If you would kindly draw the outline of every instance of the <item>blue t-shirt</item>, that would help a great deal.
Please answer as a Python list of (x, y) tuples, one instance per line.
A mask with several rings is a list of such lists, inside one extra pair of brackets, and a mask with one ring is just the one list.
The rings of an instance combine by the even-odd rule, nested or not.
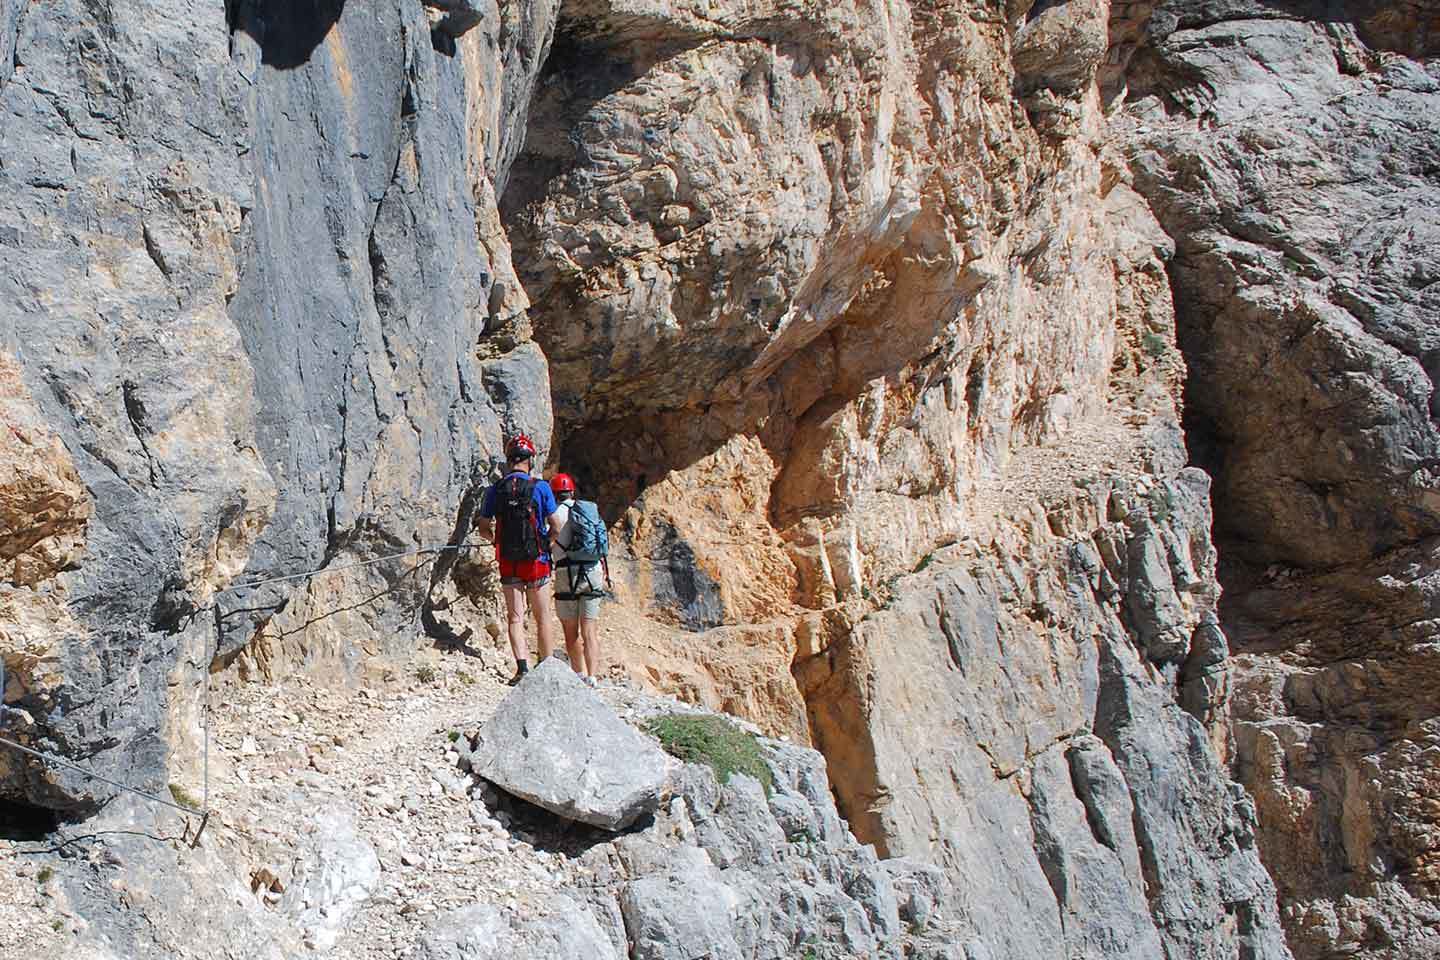
[(522, 471), (514, 471), (487, 489), (479, 512), (483, 518), (492, 519), (496, 516), (498, 491), (499, 486), (512, 477), (518, 476), (526, 480), (535, 479), (532, 495), (536, 508), (536, 518), (537, 532), (541, 549), (540, 558), (549, 564), (550, 558), (548, 527), (547, 520), (558, 509), (558, 503), (550, 486), (544, 479), (536, 478)]

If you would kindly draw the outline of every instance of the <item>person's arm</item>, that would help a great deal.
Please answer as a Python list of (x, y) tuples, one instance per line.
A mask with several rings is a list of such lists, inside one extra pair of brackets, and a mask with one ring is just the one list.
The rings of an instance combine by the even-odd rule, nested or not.
[(549, 485), (544, 481), (540, 481), (536, 486), (535, 493), (540, 514), (545, 518), (545, 525), (548, 530), (547, 545), (556, 543), (561, 528), (563, 524), (563, 519), (560, 515), (560, 505)]
[(494, 505), (495, 487), (493, 485), (487, 489), (477, 516), (473, 524), (474, 529), (479, 532), (483, 540), (494, 542)]

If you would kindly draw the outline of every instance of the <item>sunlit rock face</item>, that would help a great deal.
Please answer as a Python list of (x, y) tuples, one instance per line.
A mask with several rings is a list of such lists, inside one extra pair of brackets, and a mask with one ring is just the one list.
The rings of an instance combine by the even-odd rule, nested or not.
[[(1005, 11), (906, 3), (718, 7), (587, 2), (561, 9), (553, 55), (538, 85), (527, 143), (501, 204), (554, 384), (561, 461), (617, 518), (616, 587), (627, 606), (675, 628), (673, 640), (637, 643), (633, 652), (650, 677), (819, 745), (829, 758), (842, 808), (855, 831), (887, 853), (929, 856), (965, 878), (975, 947), (1010, 956), (1124, 948), (1129, 955), (1284, 955), (1270, 882), (1254, 851), (1253, 811), (1226, 776), (1228, 688), (1209, 534), (1208, 480), (1184, 467), (1176, 406), (1183, 374), (1165, 265), (1175, 246), (1135, 188), (1126, 155), (1108, 141), (1097, 71), (1119, 55), (1108, 5), (1073, 3)], [(789, 662), (794, 680), (756, 686), (756, 665)], [(1007, 925), (1001, 903), (1020, 902), (1027, 922)], [(974, 878), (996, 861), (1010, 866), (988, 886)]]
[(807, 4), (694, 11), (595, 3), (562, 10), (554, 53), (538, 88), (526, 150), (504, 198), (538, 337), (550, 359), (567, 464), (617, 509), (631, 504), (671, 470), (715, 472), (710, 457), (736, 435), (754, 436), (765, 449), (736, 468), (771, 487), (764, 517), (793, 551), (812, 553), (821, 533), (876, 569), (852, 578), (848, 590), (894, 573), (963, 528), (961, 500), (976, 476), (1001, 470), (1011, 442), (1052, 436), (1105, 406), (1116, 347), (1116, 275), (1099, 156), (1103, 126), (1091, 80), (1105, 49), (1104, 5), (1069, 4), (1006, 23), (961, 10), (904, 4)]

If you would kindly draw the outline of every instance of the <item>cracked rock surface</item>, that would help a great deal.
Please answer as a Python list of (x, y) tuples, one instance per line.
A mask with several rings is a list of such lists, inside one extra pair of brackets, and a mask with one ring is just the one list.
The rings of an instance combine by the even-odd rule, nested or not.
[[(113, 7), (68, 1), (41, 6), (5, 0), (0, 18), (0, 351), (65, 449), (94, 506), (84, 546), (41, 598), (25, 578), (6, 580), (6, 606), (50, 604), (56, 652), (46, 670), (66, 677), (63, 695), (18, 661), (30, 742), (88, 757), (96, 770), (126, 782), (163, 785), (170, 748), (197, 735), (192, 706), (166, 697), (173, 670), (190, 698), (212, 659), (280, 660), (299, 646), (353, 674), (364, 651), (345, 640), (363, 625), (372, 655), (413, 624), (425, 587), (414, 561), (366, 567), (319, 590), (297, 581), (225, 592), (232, 584), (372, 558), (447, 539), (459, 496), (498, 448), (502, 429), (527, 429), (545, 446), (551, 428), (543, 361), (520, 329), (480, 347), (496, 313), (514, 314), (519, 285), (492, 296), (508, 272), (508, 247), (493, 233), (495, 167), (466, 163), (472, 136), (514, 136), (526, 68), (511, 71), (510, 88), (471, 98), (471, 61), (437, 52), (419, 4), (196, 4), (156, 0)], [(106, 792), (62, 772), (48, 785), (22, 788), (30, 799), (87, 810)], [(550, 14), (544, 3), (512, 12), (544, 47)], [(522, 395), (503, 386), (514, 378), (540, 386)]]
[(1437, 680), (1434, 592), (1437, 523), (1436, 318), (1440, 300), (1433, 252), (1440, 237), (1440, 193), (1436, 184), (1440, 96), (1434, 4), (1357, 4), (1336, 20), (1315, 15), (1319, 7), (1170, 2), (1156, 8), (1149, 47), (1131, 63), (1129, 118), (1135, 182), (1176, 244), (1172, 266), (1180, 344), (1188, 365), (1186, 427), (1192, 455), (1215, 476), (1216, 529), (1226, 590), (1221, 616), (1235, 651), (1233, 714), (1236, 770), (1256, 801), (1258, 846), (1278, 885), (1289, 939), (1298, 957), (1416, 957), (1440, 950), (1435, 889), (1440, 820), (1426, 798), (1438, 790), (1434, 765), (1418, 759), (1436, 750)]

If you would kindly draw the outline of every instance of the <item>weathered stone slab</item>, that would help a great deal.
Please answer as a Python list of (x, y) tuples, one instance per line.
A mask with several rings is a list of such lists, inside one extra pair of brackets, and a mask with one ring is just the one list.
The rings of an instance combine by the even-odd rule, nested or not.
[(501, 702), (490, 722), (481, 730), (480, 741), (471, 757), (471, 769), (506, 792), (565, 817), (611, 830), (620, 830), (657, 809), (670, 762), (657, 746), (623, 721), (561, 661), (551, 659), (541, 664)]
[(634, 944), (633, 955), (637, 960), (679, 960), (683, 958), (709, 957), (715, 960), (739, 960), (742, 955), (736, 940), (734, 920), (739, 901), (737, 893), (722, 881), (718, 870), (703, 856), (675, 857), (667, 873), (648, 876), (628, 884), (620, 899), (627, 929)]

